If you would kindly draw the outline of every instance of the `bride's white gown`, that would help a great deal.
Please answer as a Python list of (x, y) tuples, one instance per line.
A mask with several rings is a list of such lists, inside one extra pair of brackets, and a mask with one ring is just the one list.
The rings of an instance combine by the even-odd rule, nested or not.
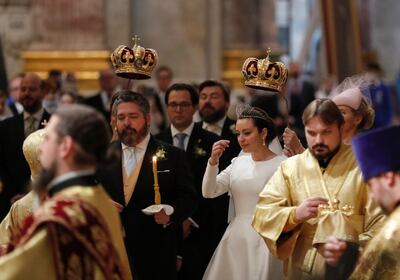
[(278, 156), (266, 161), (254, 161), (250, 155), (244, 155), (234, 159), (229, 167), (228, 167), (217, 176), (218, 170), (217, 166), (208, 165), (203, 180), (203, 194), (207, 197), (216, 197), (230, 190), (234, 203), (235, 217), (233, 218), (213, 255), (213, 256), (202, 279), (217, 280), (230, 280), (235, 279), (239, 280), (278, 279), (283, 279), (283, 271), (281, 262), (270, 254), (263, 240), (251, 226), (252, 216), (260, 193), (269, 179), (277, 169), (281, 161), (287, 159), (283, 156)]

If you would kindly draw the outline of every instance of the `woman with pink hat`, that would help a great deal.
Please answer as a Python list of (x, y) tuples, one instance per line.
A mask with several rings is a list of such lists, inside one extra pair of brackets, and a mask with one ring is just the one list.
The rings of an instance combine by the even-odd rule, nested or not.
[(366, 97), (364, 97), (359, 87), (353, 87), (355, 88), (350, 88), (337, 95), (332, 99), (339, 108), (343, 116), (345, 121), (343, 126), (342, 137), (343, 142), (350, 145), (351, 138), (360, 132), (368, 129), (372, 127), (375, 115), (374, 109), (372, 107), (368, 102)]
[[(369, 100), (366, 94), (364, 94), (362, 89), (368, 84), (364, 77), (360, 77), (356, 76), (356, 77), (347, 78), (334, 90), (341, 93), (334, 95), (332, 99), (339, 108), (344, 117), (344, 123), (342, 131), (342, 141), (346, 144), (350, 144), (351, 138), (360, 132), (368, 129), (372, 127), (374, 121), (375, 113)], [(286, 128), (283, 134), (284, 146), (284, 154), (289, 157), (303, 152), (305, 148), (302, 145), (294, 131), (289, 128)]]

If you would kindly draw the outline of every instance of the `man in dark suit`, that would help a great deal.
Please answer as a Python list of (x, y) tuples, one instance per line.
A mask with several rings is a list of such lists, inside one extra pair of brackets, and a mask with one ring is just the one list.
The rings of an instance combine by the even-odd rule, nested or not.
[(23, 193), (30, 178), (30, 170), (22, 151), (23, 142), (26, 136), (38, 129), (43, 128), (44, 124), (43, 122), (48, 120), (50, 116), (48, 112), (46, 112), (42, 106), (42, 101), (44, 97), (44, 84), (40, 77), (35, 74), (28, 74), (21, 80), (20, 102), (24, 108), (24, 112), (20, 114), (0, 122), (0, 177), (3, 184), (0, 194), (0, 219), (2, 220), (9, 210), (10, 205), (10, 201), (15, 195)]
[(235, 131), (235, 121), (226, 116), (229, 106), (229, 92), (223, 84), (217, 81), (207, 80), (200, 84), (199, 89), (199, 112), (202, 119), (201, 125), (205, 129), (218, 135), (223, 139), (230, 140), (229, 148), (224, 153), (231, 159), (237, 156), (241, 150), (237, 140), (237, 137)]
[[(241, 149), (239, 144), (238, 144), (235, 126), (235, 121), (226, 116), (229, 106), (229, 92), (223, 84), (217, 81), (207, 80), (200, 84), (199, 89), (199, 112), (203, 121), (200, 122), (203, 128), (218, 135), (223, 139), (230, 141), (228, 149), (224, 153), (219, 165), (221, 170), (225, 169), (230, 164), (231, 160), (239, 154)], [(229, 199), (228, 195), (226, 194), (216, 198), (215, 198), (213, 203), (214, 209), (211, 223), (212, 222), (214, 225), (212, 243), (217, 246), (225, 231), (227, 224), (228, 217)]]
[[(144, 279), (177, 279), (176, 261), (178, 242), (177, 233), (183, 221), (194, 213), (196, 206), (196, 195), (191, 174), (186, 162), (184, 151), (153, 138), (149, 133), (150, 120), (149, 103), (143, 95), (129, 91), (122, 91), (115, 101), (117, 121), (116, 126), (119, 140), (111, 144), (112, 148), (123, 156), (116, 166), (98, 170), (98, 178), (106, 188), (113, 200), (124, 206), (121, 215), (123, 225), (125, 229), (127, 250), (135, 278)], [(175, 212), (171, 213), (165, 208), (152, 215), (143, 214), (142, 210), (155, 203), (154, 176), (152, 165), (152, 157), (157, 155), (158, 178), (162, 204), (167, 204), (173, 207)]]
[(153, 133), (157, 133), (161, 132), (167, 128), (169, 124), (168, 116), (166, 110), (165, 95), (167, 90), (172, 83), (173, 77), (173, 72), (171, 68), (162, 64), (155, 72), (156, 86), (154, 87), (144, 87), (143, 93), (149, 101), (150, 103), (152, 115), (152, 125), (151, 130)]
[(84, 99), (83, 103), (89, 106), (93, 107), (103, 114), (108, 121), (110, 118), (110, 103), (112, 95), (120, 90), (118, 83), (118, 78), (111, 69), (104, 69), (99, 71), (99, 83), (101, 90), (96, 94), (90, 97)]
[(197, 109), (199, 98), (195, 88), (187, 84), (174, 84), (166, 91), (165, 100), (167, 107), (167, 111), (171, 124), (169, 128), (156, 136), (159, 140), (172, 144), (180, 149), (185, 150), (187, 159), (192, 172), (195, 176), (195, 186), (197, 191), (199, 207), (195, 213), (189, 218), (184, 221), (182, 226), (184, 239), (182, 268), (179, 274), (179, 279), (201, 279), (214, 250), (210, 243), (210, 224), (208, 220), (212, 214), (211, 200), (202, 197), (202, 180), (212, 148), (213, 143), (221, 139), (215, 134), (204, 130), (199, 123), (195, 124), (193, 121), (193, 116)]
[(284, 94), (285, 94), (287, 99), (289, 103), (289, 120), (292, 128), (296, 133), (303, 144), (306, 145), (306, 141), (304, 133), (304, 127), (302, 117), (303, 112), (307, 105), (315, 99), (315, 87), (310, 81), (306, 80), (304, 75), (302, 74), (302, 70), (300, 64), (296, 62), (292, 62), (289, 66), (289, 75)]

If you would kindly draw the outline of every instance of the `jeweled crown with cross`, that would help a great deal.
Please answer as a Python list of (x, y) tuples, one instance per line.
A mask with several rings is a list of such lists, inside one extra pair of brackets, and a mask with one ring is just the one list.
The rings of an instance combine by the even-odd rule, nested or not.
[(118, 46), (111, 55), (111, 61), (115, 71), (116, 75), (124, 78), (141, 80), (142, 79), (147, 79), (151, 78), (151, 74), (153, 70), (157, 64), (158, 58), (158, 54), (154, 49), (144, 48), (138, 45), (139, 38), (135, 35), (133, 39), (135, 45), (131, 48), (123, 45)]
[(288, 71), (285, 65), (281, 62), (271, 62), (269, 59), (270, 49), (268, 49), (266, 58), (262, 59), (251, 57), (246, 59), (242, 67), (242, 71), (245, 81), (245, 85), (249, 87), (258, 89), (267, 90), (275, 92), (281, 92), (283, 87), (287, 80), (288, 75)]

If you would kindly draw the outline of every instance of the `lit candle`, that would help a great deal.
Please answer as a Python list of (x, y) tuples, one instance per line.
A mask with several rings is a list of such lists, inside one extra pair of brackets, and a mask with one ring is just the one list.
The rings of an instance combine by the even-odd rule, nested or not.
[(153, 156), (152, 160), (153, 166), (154, 185), (155, 199), (155, 204), (157, 204), (157, 205), (161, 203), (161, 196), (159, 190), (158, 178), (157, 169), (157, 156)]

